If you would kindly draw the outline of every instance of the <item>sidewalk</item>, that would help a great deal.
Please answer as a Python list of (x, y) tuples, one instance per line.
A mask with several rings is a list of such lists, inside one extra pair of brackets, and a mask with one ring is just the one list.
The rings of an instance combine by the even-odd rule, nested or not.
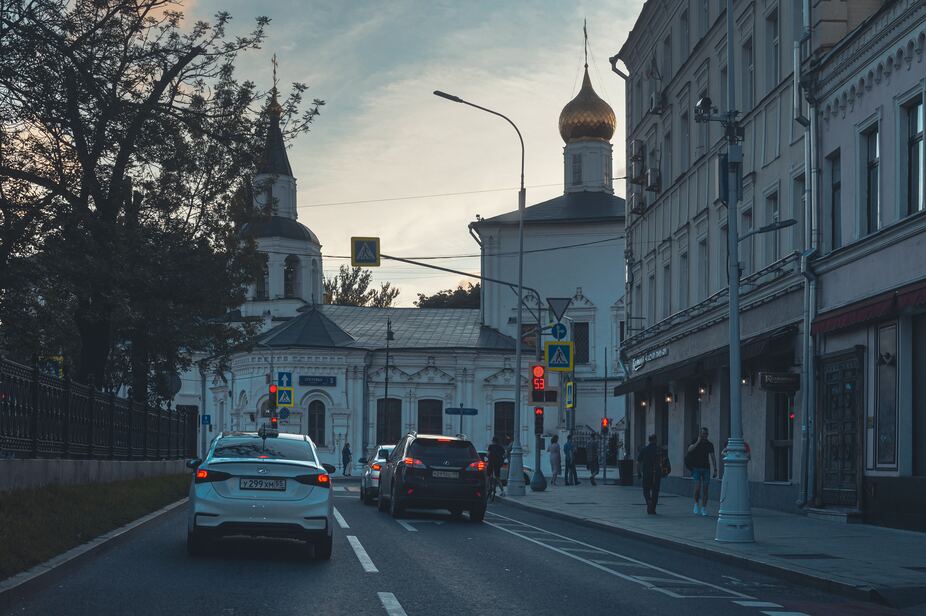
[(641, 488), (599, 484), (596, 488), (584, 480), (580, 486), (548, 486), (547, 491), (536, 493), (528, 489), (526, 497), (503, 499), (511, 504), (566, 519), (656, 541), (757, 569), (768, 570), (791, 579), (868, 598), (880, 598), (892, 604), (917, 604), (916, 595), (926, 595), (926, 534), (858, 524), (843, 524), (765, 509), (753, 509), (756, 542), (752, 544), (725, 544), (714, 541), (718, 502), (709, 502), (710, 517), (694, 516), (691, 498), (664, 493), (660, 495), (657, 515), (647, 515)]

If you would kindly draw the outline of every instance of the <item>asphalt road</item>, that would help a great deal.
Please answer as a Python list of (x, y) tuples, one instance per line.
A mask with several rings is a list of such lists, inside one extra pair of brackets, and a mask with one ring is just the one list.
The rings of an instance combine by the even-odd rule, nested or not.
[(485, 524), (470, 523), (465, 516), (454, 520), (445, 512), (411, 512), (399, 521), (360, 503), (355, 484), (337, 484), (335, 505), (346, 528), (336, 528), (333, 558), (328, 563), (305, 560), (301, 546), (282, 541), (226, 540), (203, 558), (188, 558), (185, 549), (185, 513), (182, 508), (133, 533), (130, 538), (56, 576), (54, 583), (26, 598), (4, 614), (51, 615), (205, 615), (214, 616), (253, 615), (365, 614), (391, 616), (437, 614), (469, 615), (498, 614), (638, 614), (770, 616), (836, 616), (910, 614), (833, 595), (687, 553), (528, 512), (498, 502), (491, 505)]

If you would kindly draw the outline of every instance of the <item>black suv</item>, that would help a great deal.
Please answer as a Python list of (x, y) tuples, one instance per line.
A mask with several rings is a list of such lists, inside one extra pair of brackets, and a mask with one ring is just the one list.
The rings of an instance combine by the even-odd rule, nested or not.
[(378, 506), (381, 511), (388, 510), (396, 518), (407, 508), (448, 509), (454, 517), (460, 515), (464, 509), (468, 511), (471, 522), (482, 522), (486, 509), (486, 464), (479, 456), (473, 444), (464, 438), (436, 435), (421, 435), (411, 432), (399, 441), (381, 471)]

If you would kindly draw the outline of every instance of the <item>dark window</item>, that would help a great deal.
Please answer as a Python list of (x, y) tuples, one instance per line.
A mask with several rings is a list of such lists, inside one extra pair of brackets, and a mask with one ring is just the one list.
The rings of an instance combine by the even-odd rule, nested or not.
[(779, 73), (780, 51), (780, 32), (778, 14), (778, 10), (776, 9), (769, 13), (766, 19), (767, 87), (767, 91), (772, 91), (778, 84), (780, 77)]
[(682, 12), (680, 19), (681, 51), (681, 56), (684, 60), (687, 56), (690, 49), (689, 32), (689, 14), (687, 9)]
[(402, 436), (401, 415), (401, 399), (389, 398), (387, 407), (385, 399), (377, 399), (377, 435), (376, 439), (378, 443), (397, 443)]
[(698, 0), (699, 4), (699, 18), (698, 23), (699, 33), (699, 37), (705, 36), (709, 28), (709, 0)]
[(751, 37), (742, 44), (742, 100), (742, 110), (747, 111), (753, 107), (754, 93), (754, 56), (753, 41)]
[(878, 354), (876, 360), (876, 396), (877, 464), (892, 466), (896, 464), (897, 424), (897, 324), (890, 324), (878, 328)]
[(299, 275), (299, 258), (293, 255), (289, 255), (285, 260), (284, 265), (284, 297), (289, 298), (293, 298), (298, 297)]
[(478, 455), (473, 444), (467, 441), (430, 439), (426, 438), (416, 438), (409, 448), (408, 455), (421, 460), (428, 465), (437, 465), (458, 466), (467, 464), (478, 459)]
[(879, 206), (879, 163), (880, 159), (879, 144), (879, 133), (878, 126), (876, 125), (863, 134), (863, 143), (865, 151), (866, 164), (865, 177), (865, 228), (868, 233), (872, 233), (879, 228), (880, 211)]
[(443, 429), (442, 425), (443, 417), (442, 403), (440, 400), (426, 399), (418, 401), (418, 432), (425, 434), (443, 434)]
[(589, 322), (575, 322), (573, 325), (573, 331), (574, 351), (575, 355), (574, 362), (577, 365), (589, 364)]
[(309, 403), (308, 412), (308, 435), (317, 446), (321, 447), (325, 447), (325, 417), (326, 411), (324, 403), (319, 400), (315, 400)]
[(665, 39), (663, 43), (663, 52), (662, 75), (663, 84), (667, 84), (672, 78), (672, 63), (673, 59), (672, 56), (672, 37), (671, 32)]
[(500, 443), (504, 445), (514, 437), (514, 406), (513, 402), (496, 402), (494, 406), (494, 430), (493, 435), (499, 438)]
[(572, 159), (572, 185), (582, 185), (582, 159), (581, 154), (573, 154)]
[(841, 236), (841, 166), (840, 153), (838, 150), (833, 154), (828, 157), (830, 172), (830, 223), (831, 247), (834, 251), (842, 245)]
[[(766, 233), (766, 239), (767, 265), (776, 262), (781, 256), (781, 231), (778, 230)], [(780, 218), (780, 209), (778, 192), (770, 193), (766, 198), (766, 224), (770, 224), (778, 222)]]
[(772, 393), (771, 397), (772, 408), (771, 419), (773, 423), (772, 429), (771, 452), (772, 477), (773, 481), (791, 481), (793, 472), (792, 464), (793, 430), (794, 420), (791, 416), (792, 411), (791, 404), (792, 399), (789, 395), (781, 393)]
[(226, 437), (219, 440), (216, 444), (213, 458), (276, 459), (281, 459), (307, 461), (316, 461), (309, 445), (303, 440), (279, 438), (272, 437), (264, 439), (257, 437)]
[(269, 269), (267, 255), (263, 253), (262, 258), (262, 271), (256, 281), (255, 296), (255, 300), (265, 300), (269, 298)]
[(907, 215), (926, 209), (926, 201), (924, 201), (924, 185), (926, 169), (924, 151), (924, 109), (922, 99), (907, 107), (906, 120), (908, 131), (908, 166), (907, 170), (908, 184)]
[(378, 450), (376, 457), (376, 459), (383, 460), (388, 459), (392, 451), (393, 447), (383, 447)]

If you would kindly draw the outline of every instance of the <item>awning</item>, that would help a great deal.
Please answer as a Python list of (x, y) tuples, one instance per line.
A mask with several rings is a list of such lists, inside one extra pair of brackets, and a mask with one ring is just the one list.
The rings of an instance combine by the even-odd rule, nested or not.
[(926, 281), (922, 281), (894, 290), (882, 293), (876, 296), (859, 301), (839, 309), (824, 313), (814, 320), (811, 330), (812, 334), (821, 334), (881, 319), (898, 313), (904, 309), (921, 305), (926, 305)]

